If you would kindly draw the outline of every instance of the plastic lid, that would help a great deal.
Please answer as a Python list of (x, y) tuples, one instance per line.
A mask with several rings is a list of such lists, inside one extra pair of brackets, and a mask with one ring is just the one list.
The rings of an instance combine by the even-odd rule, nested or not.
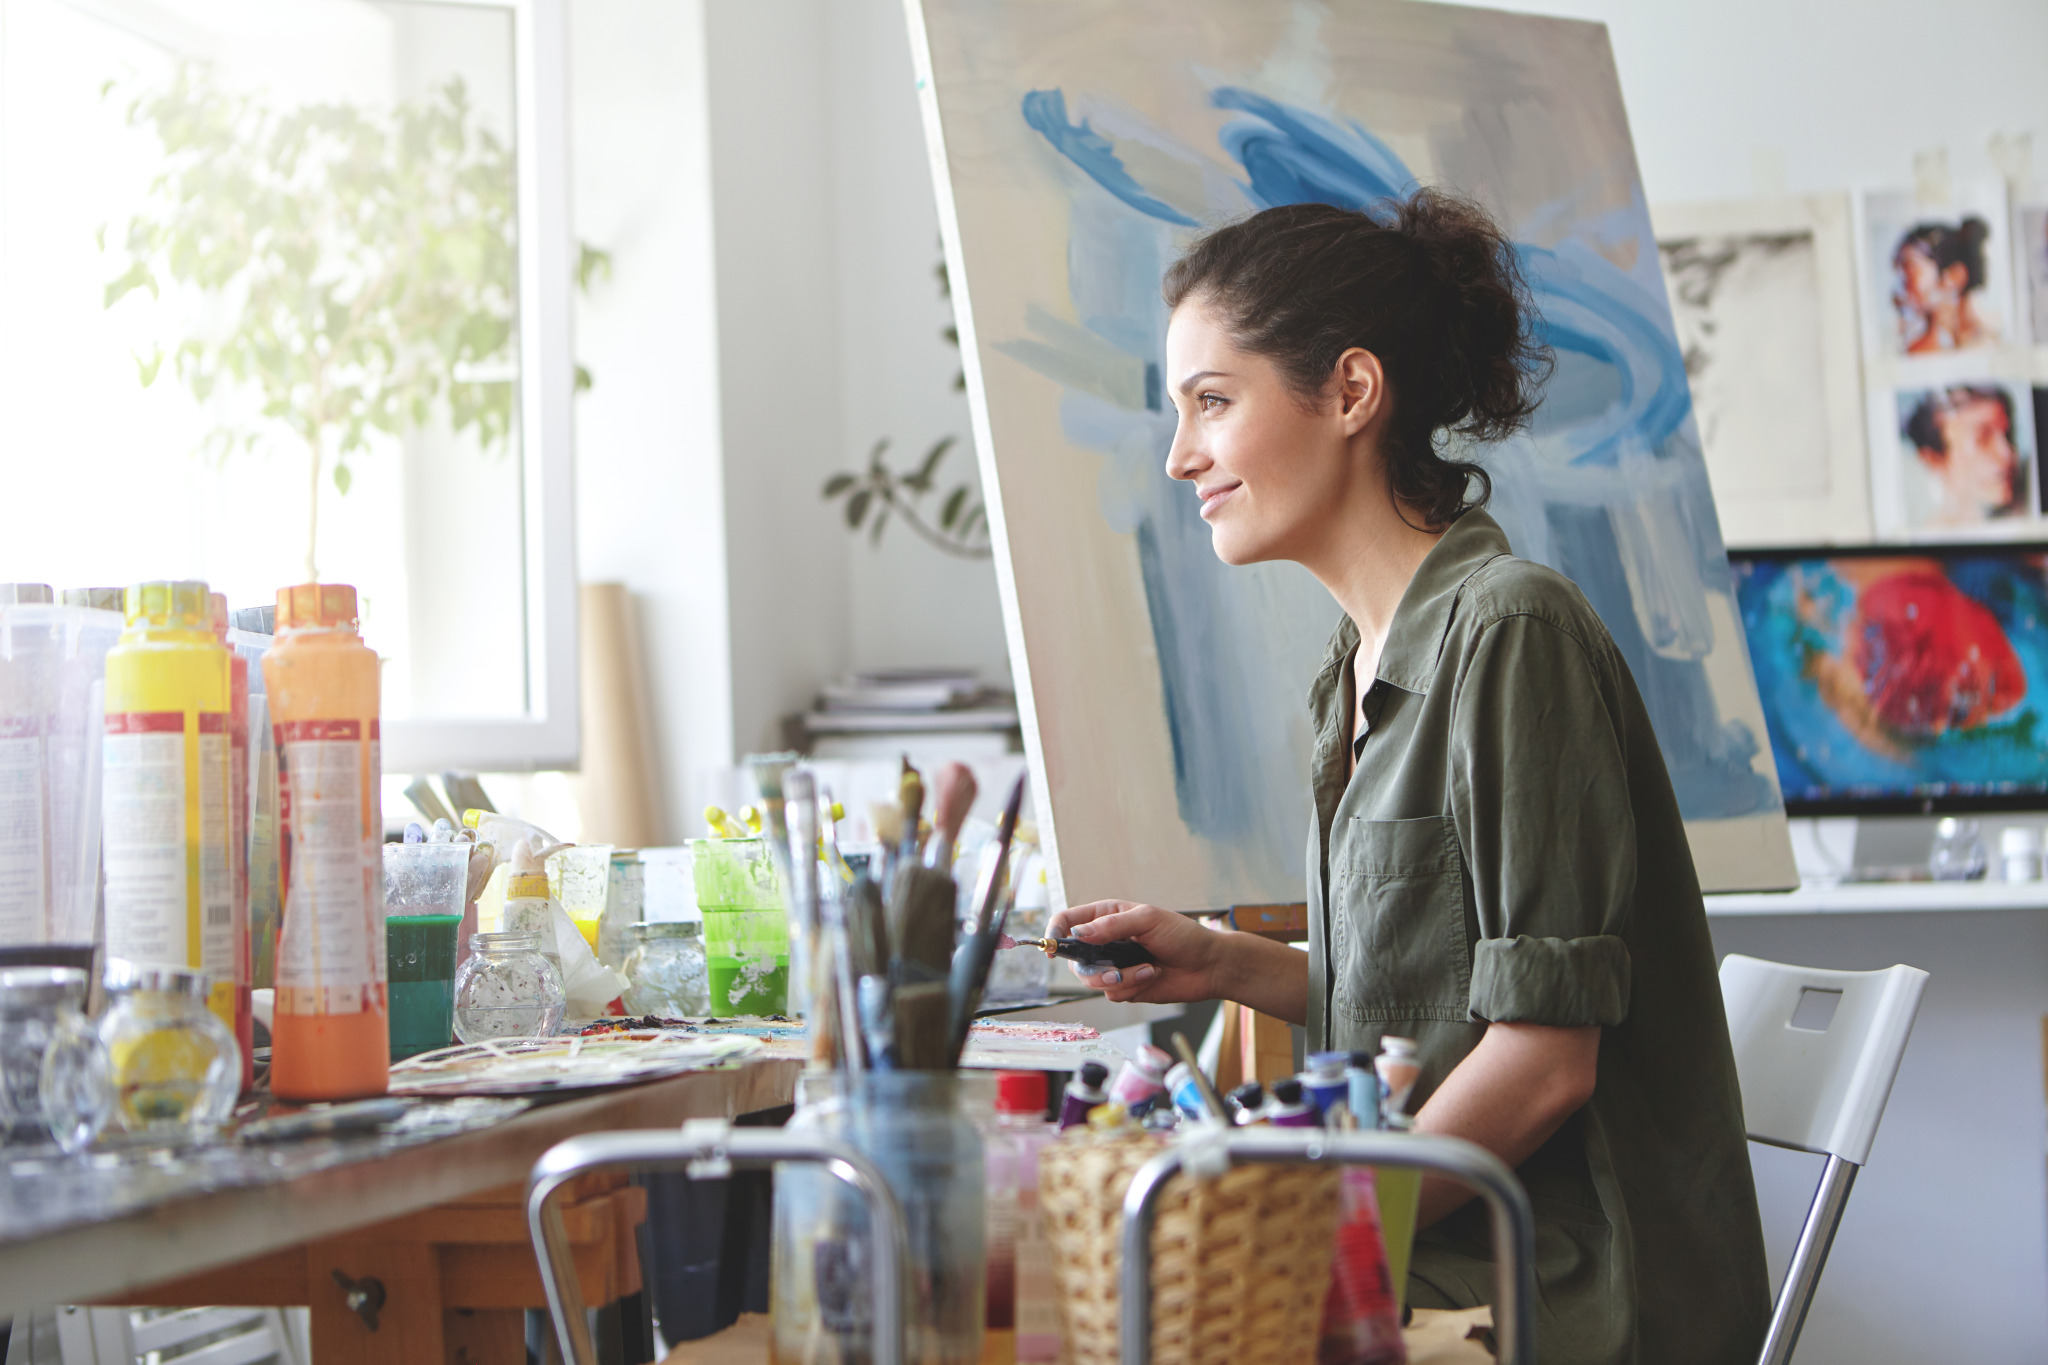
[(1130, 1064), (1136, 1066), (1139, 1070), (1155, 1079), (1163, 1077), (1175, 1063), (1175, 1059), (1163, 1049), (1151, 1044), (1142, 1044)]
[(1251, 1111), (1259, 1109), (1264, 1103), (1265, 1095), (1263, 1086), (1255, 1080), (1245, 1082), (1232, 1090), (1228, 1098), (1244, 1110)]
[(701, 937), (703, 926), (701, 921), (666, 921), (637, 923), (629, 926), (634, 935), (642, 940), (665, 939), (689, 939)]
[(15, 1008), (36, 1008), (65, 1003), (81, 1004), (85, 997), (87, 973), (77, 967), (26, 966), (0, 969), (0, 1016)]
[(208, 630), (212, 629), (208, 585), (202, 580), (160, 581), (145, 582), (127, 587), (124, 596), (124, 613), (127, 624)]
[(1374, 1069), (1374, 1054), (1369, 1051), (1361, 1050), (1355, 1050), (1347, 1054), (1347, 1067), (1355, 1069), (1370, 1071)]
[(996, 1113), (1043, 1115), (1048, 1103), (1048, 1088), (1045, 1074), (1037, 1071), (1003, 1071), (997, 1077)]
[(471, 936), (470, 945), (473, 952), (508, 953), (534, 951), (539, 947), (539, 936), (531, 932), (503, 932), (478, 933)]
[(1412, 1057), (1417, 1049), (1417, 1044), (1414, 1040), (1393, 1035), (1383, 1035), (1381, 1041), (1385, 1055), (1395, 1057)]
[(1108, 1069), (1105, 1064), (1095, 1061), (1083, 1062), (1079, 1072), (1081, 1083), (1090, 1088), (1098, 1090), (1108, 1076)]
[(275, 612), (275, 625), (278, 632), (304, 628), (355, 628), (359, 622), (356, 590), (350, 584), (312, 583), (289, 586), (278, 590)]
[(275, 606), (270, 604), (235, 609), (230, 613), (231, 621), (235, 629), (251, 634), (270, 635), (275, 634)]
[(1302, 1097), (1302, 1087), (1298, 1079), (1291, 1077), (1274, 1081), (1271, 1090), (1274, 1099), (1283, 1105), (1291, 1105), (1300, 1104)]
[(2034, 826), (2008, 826), (2002, 830), (2000, 838), (2001, 854), (2006, 856), (2037, 854), (2041, 848), (2041, 831)]
[(1351, 1055), (1348, 1051), (1331, 1050), (1310, 1053), (1305, 1060), (1312, 1071), (1340, 1071), (1349, 1063)]
[(179, 965), (138, 963), (118, 958), (109, 958), (102, 978), (105, 990), (111, 994), (139, 991), (166, 992), (200, 1000), (208, 998), (211, 981), (205, 972)]
[(547, 899), (550, 893), (547, 876), (544, 872), (517, 872), (511, 876), (507, 895), (508, 899)]
[(65, 588), (61, 595), (62, 605), (120, 612), (124, 610), (124, 589), (117, 587)]
[(55, 600), (50, 585), (33, 583), (0, 583), (0, 605), (19, 604), (51, 604)]

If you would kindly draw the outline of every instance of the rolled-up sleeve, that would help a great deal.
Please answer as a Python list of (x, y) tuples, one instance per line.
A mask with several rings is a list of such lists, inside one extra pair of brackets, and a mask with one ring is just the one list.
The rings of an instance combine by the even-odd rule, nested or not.
[(1540, 617), (1514, 614), (1487, 626), (1460, 681), (1451, 744), (1453, 811), (1480, 930), (1474, 953), (1468, 1012), (1475, 1021), (1575, 1026), (1620, 1024), (1628, 1015), (1631, 963), (1623, 934), (1636, 883), (1635, 834), (1613, 656), (1592, 654), (1566, 629)]

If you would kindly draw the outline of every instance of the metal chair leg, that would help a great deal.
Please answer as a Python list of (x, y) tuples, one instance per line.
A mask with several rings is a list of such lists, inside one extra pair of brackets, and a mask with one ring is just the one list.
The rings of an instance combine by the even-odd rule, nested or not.
[(1759, 1365), (1788, 1365), (1804, 1324), (1855, 1179), (1861, 1167), (1838, 1156), (1830, 1155), (1804, 1222), (1774, 1308)]
[[(1490, 1206), (1496, 1270), (1495, 1334), (1501, 1365), (1534, 1365), (1533, 1311), (1535, 1299), (1533, 1214), (1526, 1194), (1511, 1170), (1484, 1149), (1458, 1139), (1368, 1131), (1340, 1132), (1263, 1128), (1216, 1132), (1211, 1140), (1229, 1162), (1336, 1162), (1418, 1169), (1455, 1179), (1477, 1191)], [(1121, 1281), (1123, 1365), (1150, 1365), (1150, 1241), (1157, 1199), (1170, 1177), (1182, 1168), (1190, 1153), (1182, 1143), (1154, 1158), (1138, 1171), (1125, 1197)]]
[(733, 1125), (725, 1120), (692, 1120), (679, 1131), (656, 1130), (591, 1134), (560, 1142), (541, 1157), (528, 1181), (527, 1215), (556, 1334), (567, 1365), (597, 1365), (566, 1233), (552, 1196), (575, 1177), (606, 1168), (682, 1169), (693, 1179), (725, 1177), (733, 1166), (769, 1167), (780, 1162), (817, 1162), (846, 1184), (864, 1201), (879, 1250), (873, 1274), (874, 1365), (902, 1365), (904, 1354), (903, 1311), (907, 1241), (900, 1207), (877, 1169), (865, 1156), (846, 1146), (813, 1135)]

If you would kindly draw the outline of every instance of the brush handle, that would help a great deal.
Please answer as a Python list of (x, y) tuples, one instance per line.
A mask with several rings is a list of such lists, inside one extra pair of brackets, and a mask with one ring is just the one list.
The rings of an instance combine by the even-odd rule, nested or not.
[(933, 816), (934, 832), (926, 860), (928, 866), (949, 871), (960, 831), (976, 799), (978, 788), (972, 772), (963, 764), (955, 762), (945, 765), (936, 775), (934, 786)]
[(1155, 964), (1157, 959), (1139, 943), (1131, 940), (1119, 940), (1101, 944), (1093, 944), (1074, 938), (1064, 938), (1055, 941), (1054, 956), (1085, 966), (1105, 966), (1121, 970), (1144, 964)]

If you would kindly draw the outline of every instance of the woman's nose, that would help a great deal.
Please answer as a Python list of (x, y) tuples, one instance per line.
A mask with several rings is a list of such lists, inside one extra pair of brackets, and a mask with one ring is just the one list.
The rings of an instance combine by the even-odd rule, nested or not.
[(1190, 480), (1196, 477), (1210, 462), (1197, 450), (1193, 441), (1189, 439), (1187, 426), (1183, 422), (1177, 429), (1166, 459), (1165, 469), (1169, 476), (1178, 480)]

